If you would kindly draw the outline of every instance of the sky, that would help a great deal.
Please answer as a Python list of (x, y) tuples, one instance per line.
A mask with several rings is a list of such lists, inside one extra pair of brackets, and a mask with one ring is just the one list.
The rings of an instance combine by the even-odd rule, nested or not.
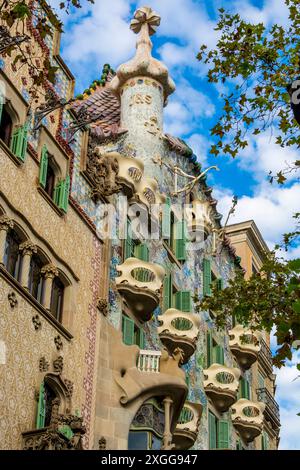
[[(251, 138), (250, 145), (234, 160), (230, 157), (214, 157), (209, 155), (211, 140), (209, 131), (217, 120), (222, 105), (221, 94), (224, 90), (221, 86), (209, 84), (205, 76), (207, 69), (195, 59), (200, 46), (204, 43), (213, 48), (219, 38), (215, 29), (218, 8), (223, 7), (232, 12), (238, 12), (244, 19), (254, 22), (263, 22), (269, 26), (276, 22), (284, 26), (288, 24), (288, 14), (283, 0), (151, 0), (140, 1), (120, 0), (95, 0), (95, 5), (87, 5), (86, 1), (82, 0), (83, 8), (71, 15), (62, 14), (65, 32), (61, 44), (61, 55), (76, 77), (76, 93), (80, 93), (94, 80), (100, 78), (103, 64), (108, 63), (115, 69), (134, 55), (136, 37), (129, 29), (128, 24), (137, 6), (149, 5), (160, 14), (162, 20), (156, 35), (152, 38), (154, 45), (153, 54), (167, 65), (176, 84), (176, 92), (170, 97), (168, 105), (165, 109), (165, 132), (184, 138), (193, 149), (203, 167), (217, 164), (220, 171), (209, 174), (208, 183), (214, 186), (214, 195), (219, 200), (218, 209), (226, 217), (234, 194), (240, 198), (235, 213), (231, 220), (231, 224), (253, 218), (271, 250), (276, 243), (281, 241), (282, 234), (294, 230), (293, 213), (299, 212), (300, 183), (291, 176), (284, 188), (269, 184), (267, 175), (271, 169), (274, 173), (285, 167), (287, 162), (299, 159), (299, 149), (282, 149), (275, 144), (270, 131)], [(276, 398), (280, 405), (282, 423), (280, 449), (300, 449), (300, 419), (297, 415), (300, 410), (300, 380), (293, 380), (297, 377), (296, 362), (296, 352), (287, 367), (277, 370), (277, 391)], [(300, 256), (300, 245), (294, 247), (286, 257)], [(53, 0), (49, 2), (54, 8), (59, 6), (60, 0)], [(277, 348), (273, 338), (272, 348)]]

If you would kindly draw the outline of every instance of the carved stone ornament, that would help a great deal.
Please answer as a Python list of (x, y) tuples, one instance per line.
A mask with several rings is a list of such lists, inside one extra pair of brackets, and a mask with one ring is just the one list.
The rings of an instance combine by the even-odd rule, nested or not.
[(24, 255), (31, 255), (35, 253), (37, 253), (37, 249), (36, 245), (31, 242), (30, 240), (26, 240), (26, 241), (20, 244), (19, 247), (19, 251)]
[(101, 437), (98, 442), (99, 444), (99, 450), (106, 450), (107, 442), (105, 438), (103, 437)]
[(93, 186), (92, 192), (91, 196), (97, 199), (101, 196), (109, 196), (113, 194), (117, 193), (121, 190), (121, 186), (117, 183), (117, 178), (119, 171), (119, 165), (117, 159), (109, 157), (109, 154), (100, 154), (100, 152), (94, 148), (89, 153), (87, 163), (87, 167), (86, 169), (87, 175), (91, 181)]
[(39, 371), (42, 372), (47, 372), (49, 369), (49, 363), (44, 356), (40, 358), (39, 363)]
[(11, 307), (11, 308), (15, 308), (17, 306), (18, 302), (18, 300), (17, 300), (15, 292), (12, 292), (8, 294), (8, 300)]
[(42, 325), (39, 315), (36, 315), (32, 317), (32, 321), (35, 329), (37, 332), (40, 328), (41, 330)]
[(64, 382), (66, 386), (67, 390), (67, 398), (70, 398), (71, 399), (73, 395), (74, 386), (73, 382), (67, 379), (64, 379)]
[(63, 343), (61, 338), (59, 335), (55, 337), (54, 340), (55, 345), (58, 351), (62, 349), (63, 347)]
[(0, 228), (1, 232), (3, 230), (8, 231), (8, 230), (13, 228), (14, 224), (13, 220), (11, 218), (4, 214), (5, 215), (0, 216)]
[(46, 278), (48, 278), (52, 279), (58, 276), (58, 270), (54, 265), (50, 264), (47, 264), (49, 265), (45, 265), (41, 270), (41, 274)]
[(52, 402), (52, 408), (50, 424), (47, 428), (36, 429), (22, 433), (23, 439), (23, 450), (83, 450), (82, 437), (86, 432), (86, 428), (83, 424), (83, 418), (70, 414), (59, 414), (59, 410), (60, 402), (59, 398), (55, 398)]
[(98, 298), (97, 306), (98, 310), (106, 317), (108, 314), (108, 303), (106, 299), (100, 298), (99, 300)]
[(64, 364), (62, 356), (58, 356), (53, 362), (53, 369), (55, 373), (61, 374), (63, 371)]

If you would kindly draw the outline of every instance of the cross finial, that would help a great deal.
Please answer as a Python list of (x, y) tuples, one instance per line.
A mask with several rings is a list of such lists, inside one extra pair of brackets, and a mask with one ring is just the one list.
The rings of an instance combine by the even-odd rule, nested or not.
[(160, 24), (161, 19), (159, 15), (149, 7), (142, 7), (137, 9), (132, 20), (130, 24), (130, 28), (134, 33), (138, 34), (141, 30), (143, 25), (147, 24), (149, 36), (153, 35), (156, 31), (157, 28)]

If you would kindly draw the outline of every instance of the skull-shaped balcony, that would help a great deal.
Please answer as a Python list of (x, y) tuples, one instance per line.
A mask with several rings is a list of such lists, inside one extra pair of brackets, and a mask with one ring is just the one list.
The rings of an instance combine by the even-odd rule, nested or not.
[(151, 178), (142, 178), (139, 182), (136, 187), (136, 191), (134, 195), (130, 201), (130, 205), (136, 207), (137, 211), (142, 212), (146, 211), (149, 217), (148, 220), (148, 225), (152, 223), (152, 231), (159, 227), (160, 211), (160, 205), (164, 203), (167, 198), (162, 194), (159, 191), (158, 185), (155, 179)]
[(232, 420), (233, 424), (238, 431), (243, 440), (248, 443), (252, 442), (255, 438), (261, 434), (264, 420), (264, 414), (263, 416), (265, 405), (262, 403), (256, 403), (246, 399), (239, 399), (232, 407)]
[(159, 295), (165, 274), (165, 270), (159, 265), (143, 261), (136, 258), (127, 258), (122, 265), (117, 266), (117, 270), (120, 274), (120, 276), (116, 278), (116, 285), (119, 292), (126, 302), (128, 306), (139, 320), (143, 322), (150, 320), (152, 312), (159, 305)]
[(158, 333), (161, 341), (167, 349), (171, 356), (177, 348), (181, 349), (184, 363), (188, 362), (189, 358), (194, 354), (196, 348), (196, 344), (199, 332), (200, 322), (199, 316), (189, 313), (183, 312), (176, 309), (172, 308), (165, 311), (164, 314), (159, 316), (158, 319), (161, 324), (158, 328)]
[(260, 342), (259, 333), (245, 328), (241, 325), (237, 325), (231, 330), (229, 332), (230, 339), (229, 344), (232, 353), (235, 357), (238, 363), (243, 370), (248, 370), (257, 359), (260, 349)]
[(223, 412), (227, 411), (232, 404), (236, 401), (239, 384), (239, 380), (241, 373), (239, 369), (235, 368), (231, 368), (215, 363), (203, 371), (204, 375), (204, 388), (207, 395), (211, 400), (218, 411)]
[(174, 434), (173, 435), (173, 443), (177, 450), (186, 450), (192, 447), (196, 441), (199, 430), (200, 423), (203, 407), (202, 405), (190, 402), (185, 402), (185, 404), (178, 419)]
[(130, 199), (136, 191), (139, 184), (142, 179), (144, 170), (144, 165), (142, 161), (138, 159), (130, 157), (126, 157), (116, 152), (111, 152), (111, 156), (117, 160), (119, 167), (119, 169), (117, 177), (117, 181), (125, 195)]
[(200, 201), (199, 199), (195, 199), (190, 206), (186, 208), (186, 216), (188, 231), (191, 241), (204, 241), (212, 229), (213, 212), (211, 207), (208, 201)]

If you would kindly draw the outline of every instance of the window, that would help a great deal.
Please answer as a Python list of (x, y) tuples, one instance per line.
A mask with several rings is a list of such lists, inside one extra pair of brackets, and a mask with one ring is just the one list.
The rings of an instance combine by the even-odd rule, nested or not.
[(203, 295), (206, 296), (211, 296), (212, 292), (211, 291), (212, 284), (216, 286), (217, 290), (223, 290), (224, 286), (224, 282), (222, 278), (217, 278), (217, 277), (213, 272), (211, 268), (211, 261), (207, 259), (203, 259)]
[(29, 273), (29, 281), (28, 285), (29, 287), (29, 291), (35, 299), (42, 303), (43, 287), (43, 278), (41, 274), (41, 270), (44, 264), (44, 263), (41, 259), (37, 254), (33, 254), (31, 258), (30, 268)]
[(171, 200), (168, 196), (163, 206), (162, 221), (162, 237), (170, 248), (174, 253), (176, 257), (179, 261), (185, 261), (186, 257), (186, 220), (175, 220), (175, 215), (171, 208)]
[(264, 389), (265, 387), (265, 378), (259, 371), (258, 374), (258, 388), (260, 389)]
[(261, 449), (264, 450), (269, 450), (270, 448), (270, 439), (268, 434), (264, 431), (261, 437)]
[(11, 116), (6, 106), (0, 101), (0, 139), (11, 149), (12, 153), (22, 161), (26, 160), (25, 159), (27, 147), (27, 126), (26, 124), (22, 126), (19, 125), (13, 128), (13, 121)]
[(229, 449), (229, 425), (228, 421), (223, 420), (219, 420), (210, 410), (208, 414), (209, 440), (209, 450), (218, 449)]
[(251, 394), (249, 381), (246, 378), (242, 377), (240, 379), (239, 391), (238, 395), (238, 399), (243, 398), (250, 400), (251, 398)]
[(128, 259), (126, 258), (134, 257), (135, 255), (135, 240), (133, 239), (132, 228), (131, 222), (129, 218), (127, 218), (127, 229), (126, 238), (124, 241), (124, 260)]
[(132, 345), (135, 344), (141, 348), (142, 349), (144, 349), (145, 343), (145, 335), (143, 329), (137, 326), (133, 320), (127, 316), (123, 314), (122, 317), (122, 328), (123, 340), (124, 344), (128, 345)]
[(21, 262), (22, 258), (19, 251), (19, 247), (21, 240), (17, 233), (13, 230), (9, 230), (6, 239), (4, 257), (4, 264), (8, 272), (14, 277), (18, 280), (20, 276), (21, 266)]
[(0, 110), (0, 118), (1, 122), (0, 127), (0, 139), (9, 147), (10, 145), (12, 133), (13, 126), (13, 122), (11, 117), (7, 109), (6, 105), (0, 104), (0, 106), (2, 109), (2, 114)]
[(211, 332), (207, 332), (207, 367), (209, 367), (213, 364), (216, 363), (222, 365), (226, 364), (225, 363), (224, 352), (224, 348), (216, 343), (216, 342), (212, 337), (212, 336)]
[(177, 291), (175, 294), (175, 307), (179, 310), (183, 311), (184, 312), (191, 312), (191, 292), (189, 291)]
[(173, 288), (172, 281), (172, 276), (170, 273), (165, 276), (163, 288), (163, 303), (162, 308), (163, 312), (170, 308), (171, 308), (172, 304)]
[(59, 277), (55, 277), (52, 283), (51, 300), (50, 310), (53, 316), (59, 321), (61, 320), (63, 304), (65, 287)]
[(70, 186), (70, 178), (68, 174), (64, 180), (57, 177), (58, 170), (57, 165), (55, 161), (53, 156), (49, 154), (46, 144), (42, 148), (40, 164), (39, 180), (40, 184), (45, 191), (59, 208), (66, 212), (67, 212), (69, 198)]

